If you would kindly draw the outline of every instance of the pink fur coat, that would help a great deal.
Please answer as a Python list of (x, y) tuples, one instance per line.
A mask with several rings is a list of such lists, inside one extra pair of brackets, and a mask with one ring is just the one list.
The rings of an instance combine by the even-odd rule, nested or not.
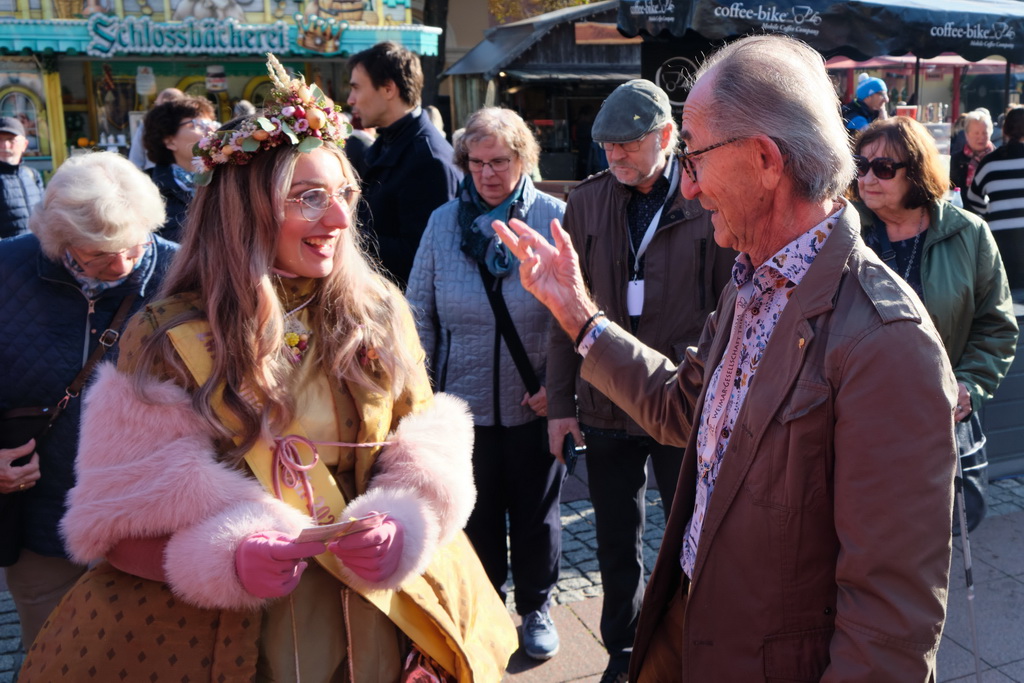
[[(247, 471), (217, 463), (207, 427), (192, 409), (189, 395), (178, 385), (154, 380), (146, 386), (146, 401), (135, 392), (130, 379), (108, 363), (97, 370), (95, 383), (84, 402), (79, 454), (76, 462), (77, 484), (69, 493), (68, 510), (60, 526), (73, 560), (84, 563), (100, 560), (121, 540), (171, 536), (162, 561), (171, 591), (188, 602), (203, 608), (258, 609), (266, 602), (244, 591), (235, 573), (235, 550), (252, 533), (269, 530), (292, 534), (312, 523), (308, 516), (271, 496)], [(399, 570), (383, 584), (368, 584), (350, 571), (345, 577), (356, 588), (396, 588), (405, 580), (425, 570), (438, 546), (450, 540), (466, 523), (476, 501), (472, 470), (473, 422), (464, 400), (438, 393), (429, 407), (402, 420), (378, 458), (369, 489), (349, 503), (341, 518), (384, 509), (403, 523), (406, 533)]]

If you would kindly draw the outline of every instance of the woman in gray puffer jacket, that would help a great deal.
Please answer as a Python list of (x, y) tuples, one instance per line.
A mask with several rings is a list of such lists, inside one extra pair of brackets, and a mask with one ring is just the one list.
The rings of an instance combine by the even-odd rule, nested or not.
[[(490, 222), (518, 216), (548, 236), (551, 219), (562, 219), (565, 203), (539, 192), (528, 177), (537, 164), (540, 148), (524, 121), (512, 110), (490, 107), (472, 114), (455, 149), (455, 162), (466, 174), (457, 198), (434, 210), (422, 238), (410, 277), (407, 295), (416, 315), (418, 330), (427, 354), (435, 390), (454, 394), (470, 402), (475, 424), (474, 475), (479, 495), (466, 530), (495, 588), (503, 595), (508, 572), (506, 532), (511, 542), (511, 562), (517, 611), (523, 616), (523, 646), (528, 656), (546, 660), (558, 651), (558, 636), (548, 614), (551, 590), (558, 577), (561, 546), (559, 504), (564, 468), (548, 451), (546, 429), (546, 393), (544, 386), (547, 340), (552, 324), (550, 314), (520, 283), (517, 261), (496, 238)], [(487, 289), (495, 299), (503, 300), (531, 367), (525, 381), (498, 326)]]

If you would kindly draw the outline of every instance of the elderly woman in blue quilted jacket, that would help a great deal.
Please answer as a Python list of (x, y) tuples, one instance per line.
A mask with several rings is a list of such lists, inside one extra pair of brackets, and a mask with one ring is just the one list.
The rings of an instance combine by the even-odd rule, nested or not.
[[(5, 373), (0, 388), (0, 413), (19, 408), (56, 405), (114, 320), (116, 311), (129, 295), (137, 294), (128, 315), (141, 307), (145, 298), (157, 289), (177, 246), (152, 234), (163, 224), (166, 212), (158, 189), (143, 172), (117, 153), (98, 152), (69, 159), (56, 171), (29, 223), (31, 233), (0, 241), (0, 364)], [(45, 434), (12, 448), (0, 449), (0, 504), (3, 533), (0, 537), (0, 560), (21, 621), (22, 640), (27, 650), (50, 612), (87, 567), (71, 562), (57, 528), (65, 510), (65, 496), (75, 483), (74, 464), (78, 444), (81, 397), (73, 397)], [(105, 353), (107, 360), (116, 357), (116, 344)]]
[[(564, 466), (551, 456), (547, 446), (545, 372), (547, 339), (552, 322), (548, 311), (520, 285), (517, 260), (496, 237), (490, 221), (520, 217), (545, 231), (553, 218), (562, 219), (565, 203), (537, 191), (530, 178), (540, 156), (537, 141), (523, 120), (512, 110), (490, 107), (472, 114), (455, 148), (454, 162), (466, 173), (457, 198), (434, 210), (423, 235), (410, 277), (407, 296), (417, 316), (417, 327), (427, 354), (435, 389), (463, 397), (472, 407), (475, 425), (474, 472), (478, 502), (465, 529), (495, 588), (504, 596), (508, 570), (507, 533), (511, 546), (511, 570), (517, 611), (523, 616), (523, 649), (532, 658), (547, 659), (556, 654), (560, 642), (549, 612), (551, 590), (558, 578), (561, 548), (559, 505)], [(507, 309), (507, 323), (502, 326), (496, 321), (496, 307)], [(523, 352), (518, 364), (510, 348), (518, 337)]]

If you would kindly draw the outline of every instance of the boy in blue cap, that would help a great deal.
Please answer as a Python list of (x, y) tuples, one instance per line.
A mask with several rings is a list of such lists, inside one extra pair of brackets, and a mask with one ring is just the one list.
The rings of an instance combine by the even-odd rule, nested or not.
[(878, 118), (887, 118), (887, 113), (884, 105), (889, 101), (886, 84), (882, 79), (862, 74), (856, 90), (856, 99), (843, 107), (842, 113), (847, 130), (852, 135), (864, 128)]

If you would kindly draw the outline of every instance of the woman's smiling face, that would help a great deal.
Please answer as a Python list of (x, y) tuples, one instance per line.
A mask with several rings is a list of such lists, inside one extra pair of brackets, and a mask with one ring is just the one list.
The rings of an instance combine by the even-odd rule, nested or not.
[[(321, 147), (310, 152), (301, 154), (294, 168), (291, 186), (286, 197), (284, 219), (281, 224), (274, 266), (278, 269), (301, 277), (322, 278), (330, 274), (334, 266), (334, 257), (343, 231), (352, 225), (352, 205), (339, 197), (343, 190), (356, 184), (354, 180), (346, 176), (339, 158)], [(329, 204), (323, 215), (312, 221), (305, 218), (312, 213), (298, 200), (303, 193), (313, 189), (325, 190), (330, 196)]]

